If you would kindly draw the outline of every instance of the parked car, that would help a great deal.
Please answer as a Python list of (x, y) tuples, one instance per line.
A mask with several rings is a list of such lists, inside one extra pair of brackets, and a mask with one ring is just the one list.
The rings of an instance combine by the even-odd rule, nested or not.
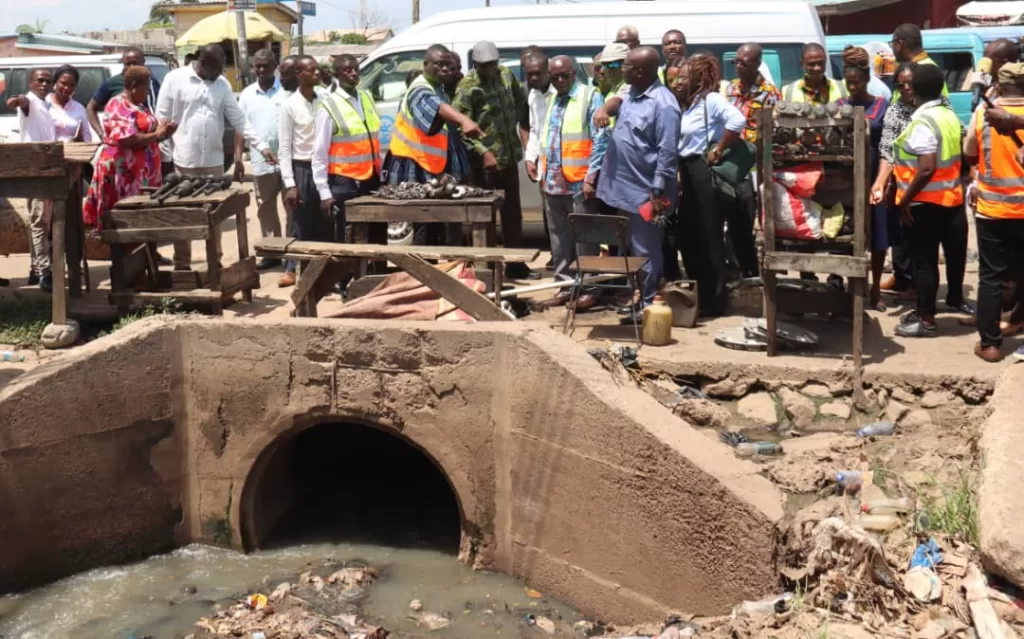
[[(623, 2), (567, 3), (496, 7), (443, 12), (419, 22), (374, 50), (362, 64), (360, 88), (374, 95), (382, 118), (381, 153), (387, 148), (396, 112), (404, 93), (407, 72), (421, 67), (426, 48), (438, 42), (447, 45), (462, 57), (465, 68), (472, 68), (471, 47), (480, 40), (493, 41), (499, 48), (502, 64), (518, 70), (520, 50), (531, 44), (543, 47), (549, 56), (563, 54), (572, 56), (588, 74), (592, 57), (615, 38), (616, 31), (623, 25), (637, 26), (643, 43), (659, 46), (664, 32), (675, 27), (685, 32), (690, 51), (710, 50), (720, 58), (727, 78), (733, 77), (732, 59), (739, 45), (753, 40), (764, 44), (764, 60), (779, 85), (800, 78), (800, 48), (807, 42), (826, 44), (819, 18), (811, 1), (773, 0), (692, 0), (684, 2)], [(526, 233), (543, 235), (539, 190), (521, 168), (520, 174)]]

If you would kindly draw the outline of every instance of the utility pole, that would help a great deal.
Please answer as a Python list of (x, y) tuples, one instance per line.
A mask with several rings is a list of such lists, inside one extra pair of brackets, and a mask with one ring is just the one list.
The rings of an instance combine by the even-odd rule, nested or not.
[(420, 0), (412, 0), (412, 23), (414, 24), (418, 22), (420, 18)]
[(234, 13), (234, 25), (238, 29), (239, 35), (239, 69), (242, 73), (242, 85), (245, 86), (249, 84), (249, 42), (246, 38), (246, 12), (237, 10)]
[(304, 17), (301, 12), (301, 4), (297, 3), (299, 11), (297, 26), (298, 48), (298, 55), (304, 55), (304, 38), (303, 29)]

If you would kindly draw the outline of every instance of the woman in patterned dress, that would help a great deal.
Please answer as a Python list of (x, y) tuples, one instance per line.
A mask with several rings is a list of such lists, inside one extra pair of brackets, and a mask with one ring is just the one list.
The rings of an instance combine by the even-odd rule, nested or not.
[(110, 209), (120, 200), (140, 193), (143, 187), (159, 187), (162, 181), (159, 143), (172, 135), (176, 128), (175, 122), (160, 122), (148, 108), (146, 99), (149, 91), (151, 72), (145, 66), (130, 66), (124, 72), (124, 92), (109, 101), (104, 110), (104, 147), (98, 160), (83, 210), (83, 218), (86, 226), (100, 228), (103, 213)]

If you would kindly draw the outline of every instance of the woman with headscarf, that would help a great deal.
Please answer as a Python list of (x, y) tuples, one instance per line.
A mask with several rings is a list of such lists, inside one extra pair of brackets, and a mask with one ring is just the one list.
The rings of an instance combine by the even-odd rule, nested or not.
[(143, 187), (158, 187), (162, 184), (159, 144), (173, 134), (177, 126), (173, 121), (159, 122), (147, 105), (151, 73), (145, 66), (131, 66), (124, 71), (124, 91), (109, 101), (104, 110), (104, 147), (98, 160), (83, 210), (83, 218), (86, 226), (99, 227), (103, 213), (110, 209), (120, 200), (140, 193)]
[(883, 119), (882, 133), (879, 144), (879, 167), (870, 195), (870, 204), (875, 205), (884, 205), (886, 209), (886, 228), (893, 255), (893, 274), (896, 281), (892, 287), (897, 293), (897, 300), (910, 301), (916, 299), (906, 234), (899, 223), (900, 212), (894, 207), (895, 185), (892, 181), (893, 166), (895, 159), (893, 146), (895, 141), (909, 125), (916, 107), (912, 84), (913, 76), (912, 63), (904, 63), (899, 66), (895, 74), (895, 88), (899, 91), (897, 99), (890, 103)]
[[(680, 185), (680, 196), (676, 219), (675, 248), (680, 252), (688, 276), (698, 281), (701, 315), (716, 316), (724, 313), (726, 301), (726, 253), (722, 212), (736, 209), (735, 202), (721, 202), (719, 192), (715, 189), (711, 166), (719, 163), (726, 150), (739, 139), (746, 127), (746, 118), (719, 91), (721, 77), (717, 59), (713, 55), (697, 54), (688, 59), (677, 58), (665, 72), (669, 87), (679, 101), (682, 112), (678, 149)], [(669, 267), (676, 264), (675, 249), (669, 256)]]
[[(871, 57), (862, 47), (848, 46), (843, 51), (844, 79), (849, 96), (838, 99), (838, 104), (864, 108), (868, 123), (871, 148), (871, 158), (870, 179), (874, 180), (879, 173), (880, 155), (879, 148), (882, 136), (884, 118), (888, 108), (888, 102), (884, 97), (872, 95), (868, 88), (871, 75)], [(872, 205), (871, 230), (871, 260), (872, 282), (870, 299), (873, 307), (881, 312), (887, 310), (880, 296), (880, 282), (883, 275), (884, 263), (889, 244), (887, 228), (888, 217), (885, 205), (881, 202)]]

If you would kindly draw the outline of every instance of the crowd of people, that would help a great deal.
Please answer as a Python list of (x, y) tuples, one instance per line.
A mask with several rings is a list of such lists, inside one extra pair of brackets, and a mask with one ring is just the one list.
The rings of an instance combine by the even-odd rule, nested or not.
[[(504, 246), (519, 247), (523, 241), (518, 165), (522, 161), (541, 194), (554, 278), (572, 281), (577, 253), (593, 254), (599, 247), (576, 245), (568, 215), (583, 212), (626, 216), (630, 227), (630, 246), (610, 248), (649, 258), (641, 273), (639, 297), (618, 310), (630, 323), (665, 283), (686, 276), (697, 281), (702, 316), (725, 313), (729, 280), (760, 275), (754, 229), (759, 210), (755, 179), (743, 174), (725, 189), (716, 166), (737, 149), (771, 141), (758, 140), (758, 113), (780, 101), (863, 106), (871, 141), (871, 305), (884, 311), (883, 290), (916, 304), (895, 330), (902, 337), (934, 337), (940, 245), (945, 255), (946, 306), (979, 327), (978, 357), (998, 361), (1002, 336), (1024, 330), (1024, 287), (1018, 286), (1024, 251), (1024, 171), (1017, 129), (1024, 129), (1024, 71), (1017, 43), (1002, 39), (988, 46), (992, 86), (965, 132), (948, 103), (943, 71), (923, 51), (920, 29), (910, 23), (897, 28), (889, 45), (897, 63), (891, 88), (876, 72), (874, 57), (861, 47), (846, 47), (841, 80), (828, 77), (826, 50), (810, 42), (801, 51), (802, 78), (776, 87), (757, 43), (745, 43), (734, 53), (735, 79), (724, 82), (720, 59), (708, 50), (689, 52), (684, 32), (672, 28), (661, 38), (661, 50), (642, 45), (636, 28), (625, 25), (595, 59), (593, 81), (583, 78), (574, 59), (531, 46), (521, 52), (522, 80), (502, 65), (497, 46), (482, 41), (472, 48), (473, 68), (464, 73), (458, 56), (440, 43), (427, 49), (421, 68), (409, 74), (386, 154), (380, 154), (381, 119), (371, 95), (359, 89), (359, 64), (351, 55), (336, 56), (330, 69), (321, 68), (313, 57), (291, 55), (278, 62), (269, 50), (257, 52), (252, 62), (256, 80), (236, 99), (223, 75), (224, 51), (210, 44), (157, 84), (137, 49), (124, 52), (124, 73), (106, 80), (86, 108), (71, 99), (79, 76), (73, 67), (32, 72), (29, 93), (9, 99), (21, 116), (25, 141), (89, 140), (90, 124), (102, 133), (103, 145), (83, 207), (87, 226), (100, 227), (105, 212), (121, 199), (158, 185), (171, 170), (187, 176), (222, 176), (224, 120), (236, 129), (234, 177), (244, 178), (243, 151), (248, 142), (262, 235), (289, 235), (304, 240), (345, 242), (345, 203), (385, 183), (420, 182), (443, 176), (506, 193), (499, 215)], [(33, 201), (31, 209), (32, 281), (49, 287), (46, 201)], [(968, 230), (966, 207), (976, 215), (981, 274), (977, 309), (963, 296)], [(416, 244), (460, 243), (462, 230), (445, 224), (421, 224), (415, 228)], [(600, 303), (595, 290), (559, 293), (550, 304), (574, 303), (579, 313)], [(175, 244), (174, 268), (190, 269), (190, 244)], [(535, 279), (540, 273), (516, 264), (506, 274), (513, 279)], [(285, 264), (279, 286), (295, 284), (294, 264)], [(386, 242), (386, 229), (375, 228), (369, 241)], [(891, 248), (893, 274), (882, 273)], [(260, 270), (283, 266), (264, 258)], [(283, 226), (277, 204), (280, 195), (286, 215)], [(1003, 309), (1018, 309), (1001, 325)]]

